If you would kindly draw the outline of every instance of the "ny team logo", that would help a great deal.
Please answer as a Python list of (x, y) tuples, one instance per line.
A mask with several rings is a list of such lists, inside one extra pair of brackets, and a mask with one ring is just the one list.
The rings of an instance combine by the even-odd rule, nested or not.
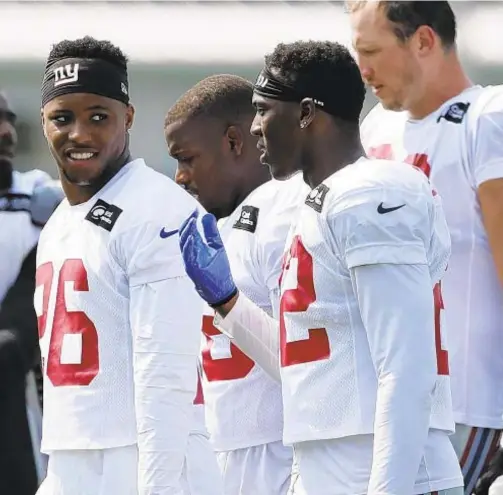
[(54, 87), (69, 83), (78, 81), (79, 77), (79, 63), (75, 63), (73, 64), (67, 64), (63, 66), (54, 69)]
[(261, 74), (260, 74), (257, 79), (255, 85), (256, 86), (262, 88), (266, 87), (269, 81), (268, 82), (268, 78)]

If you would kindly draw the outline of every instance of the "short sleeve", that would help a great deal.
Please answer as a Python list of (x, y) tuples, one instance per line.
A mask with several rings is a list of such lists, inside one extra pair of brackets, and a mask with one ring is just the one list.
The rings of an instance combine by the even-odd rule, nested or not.
[(472, 164), (475, 181), (477, 188), (484, 182), (489, 180), (503, 178), (503, 150), (502, 146), (503, 138), (503, 92), (499, 88), (499, 92), (494, 95), (485, 105), (473, 124), (473, 129), (471, 133), (472, 151)]
[(112, 253), (124, 271), (131, 287), (178, 277), (185, 277), (186, 274), (179, 245), (179, 229), (184, 220), (197, 208), (203, 211), (191, 197), (177, 186), (154, 193), (147, 208), (134, 212), (130, 219), (126, 217), (122, 219), (121, 231), (115, 235), (112, 244)]
[(339, 208), (328, 217), (330, 230), (334, 232), (340, 255), (345, 259), (348, 268), (365, 265), (380, 264), (428, 264), (427, 257), (430, 234), (430, 214), (428, 204), (432, 199), (426, 194), (412, 193), (406, 190), (382, 188), (354, 192), (349, 198), (343, 199)]
[(134, 286), (143, 284), (150, 283), (186, 275), (179, 246), (178, 232), (173, 233), (170, 237), (161, 237), (160, 233), (163, 228), (160, 224), (148, 223), (137, 229), (132, 236), (136, 237), (136, 246), (132, 246), (130, 254), (127, 261), (127, 272), (130, 282), (130, 286)]

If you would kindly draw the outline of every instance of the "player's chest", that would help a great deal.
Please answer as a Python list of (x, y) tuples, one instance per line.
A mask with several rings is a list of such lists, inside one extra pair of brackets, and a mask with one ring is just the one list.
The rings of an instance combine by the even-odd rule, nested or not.
[(282, 272), (280, 280), (281, 293), (284, 293), (303, 284), (307, 287), (314, 283), (319, 277), (328, 278), (339, 272), (341, 267), (337, 255), (336, 246), (331, 244), (323, 225), (323, 220), (317, 216), (320, 214), (305, 205), (298, 209), (298, 215), (291, 228), (287, 240), (282, 265)]
[(47, 262), (52, 262), (56, 268), (63, 264), (67, 259), (79, 259), (85, 262), (87, 266), (95, 271), (99, 271), (102, 266), (106, 263), (109, 256), (109, 237), (104, 233), (99, 232), (95, 227), (87, 222), (78, 220), (61, 222), (56, 225), (52, 225), (50, 229), (42, 237), (39, 244), (37, 256), (37, 265)]
[(37, 252), (37, 287), (44, 287), (47, 291), (49, 285), (56, 287), (67, 287), (68, 294), (72, 293), (72, 297), (86, 299), (91, 294), (113, 292), (120, 292), (120, 275), (110, 249), (110, 236), (108, 232), (102, 232), (95, 226), (86, 221), (70, 217), (64, 217), (62, 221), (52, 224), (48, 230), (44, 232), (40, 240)]

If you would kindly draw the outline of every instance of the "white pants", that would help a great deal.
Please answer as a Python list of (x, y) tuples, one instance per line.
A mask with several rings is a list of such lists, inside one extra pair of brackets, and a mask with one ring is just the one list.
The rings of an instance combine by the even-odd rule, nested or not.
[(206, 435), (197, 433), (193, 433), (189, 435), (188, 447), (182, 477), (181, 483), (183, 490), (183, 495), (223, 495), (223, 486), (222, 477), (220, 473), (215, 454)]
[[(337, 439), (312, 441), (299, 443), (294, 446), (295, 456), (295, 472), (292, 477), (291, 495), (367, 495), (372, 463), (373, 445), (373, 435), (359, 435)], [(463, 482), (457, 458), (446, 433), (434, 430), (430, 430), (422, 462), (418, 468), (418, 472), (413, 493), (399, 495), (418, 495), (432, 493), (445, 493), (451, 495), (463, 495)]]
[(137, 445), (123, 447), (100, 450), (89, 450), (55, 451), (49, 457), (47, 475), (36, 495), (137, 495)]
[[(133, 445), (124, 447), (99, 450), (54, 451), (49, 458), (47, 475), (36, 495), (138, 495), (137, 482), (137, 467), (138, 461), (137, 446)], [(189, 439), (187, 453), (181, 479), (182, 495), (223, 495), (222, 482), (215, 456), (206, 436), (198, 434), (190, 434)]]
[(465, 484), (465, 494), (471, 495), (479, 478), (487, 468), (492, 457), (495, 453), (499, 445), (502, 433), (502, 430), (479, 427), (474, 427), (462, 424), (456, 424), (456, 432), (450, 438), (460, 462)]
[(230, 451), (217, 452), (217, 459), (223, 478), (225, 495), (287, 495), (290, 482), (293, 452), (290, 447), (286, 447), (279, 441), (262, 445)]

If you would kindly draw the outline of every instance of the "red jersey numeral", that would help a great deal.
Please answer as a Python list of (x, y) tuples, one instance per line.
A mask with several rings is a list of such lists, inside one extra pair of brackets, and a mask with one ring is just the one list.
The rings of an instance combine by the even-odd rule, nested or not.
[(441, 289), (441, 284), (438, 282), (434, 288), (434, 298), (435, 320), (435, 338), (437, 361), (437, 371), (438, 375), (449, 375), (448, 352), (442, 348), (441, 316), (441, 312), (444, 308)]
[[(99, 359), (98, 336), (95, 325), (83, 311), (67, 310), (66, 291), (69, 283), (73, 286), (73, 291), (80, 292), (89, 292), (87, 272), (82, 261), (78, 259), (68, 259), (63, 263), (58, 277), (53, 314), (53, 320), (47, 357), (46, 375), (54, 386), (87, 386), (92, 382), (99, 372)], [(54, 271), (52, 263), (46, 263), (37, 268), (36, 279), (36, 286), (42, 286), (42, 314), (38, 316), (38, 326), (40, 339), (45, 335), (47, 320), (50, 310), (49, 304)], [(66, 335), (81, 334), (81, 361), (77, 364), (61, 362), (63, 343)]]
[(204, 395), (202, 385), (201, 374), (199, 366), (198, 368), (198, 377), (197, 384), (196, 395), (193, 402), (194, 405), (200, 405), (204, 404)]
[[(254, 361), (245, 354), (213, 325), (213, 316), (204, 315), (202, 322), (202, 330), (208, 344), (202, 352), (202, 362), (205, 375), (209, 381), (219, 381), (232, 380), (244, 378), (249, 374), (255, 365)], [(219, 336), (229, 340), (229, 352), (230, 356), (219, 359), (213, 358), (211, 353), (214, 345), (215, 345), (214, 338)]]
[[(427, 155), (422, 153), (415, 153), (407, 156), (403, 161), (418, 168), (429, 178), (431, 171), (431, 166)], [(394, 155), (391, 144), (383, 144), (383, 145), (372, 147), (368, 150), (368, 156), (376, 159), (395, 160)]]
[(285, 312), (302, 312), (307, 311), (310, 305), (316, 301), (313, 274), (313, 259), (304, 246), (299, 236), (295, 236), (284, 263), (282, 278), (283, 282), (296, 259), (297, 267), (297, 287), (293, 289), (288, 289), (283, 292), (280, 302), (280, 350), (281, 366), (285, 367), (297, 364), (312, 362), (329, 358), (330, 354), (330, 346), (326, 328), (308, 329), (308, 339), (289, 342), (287, 338), (287, 332), (285, 322)]

